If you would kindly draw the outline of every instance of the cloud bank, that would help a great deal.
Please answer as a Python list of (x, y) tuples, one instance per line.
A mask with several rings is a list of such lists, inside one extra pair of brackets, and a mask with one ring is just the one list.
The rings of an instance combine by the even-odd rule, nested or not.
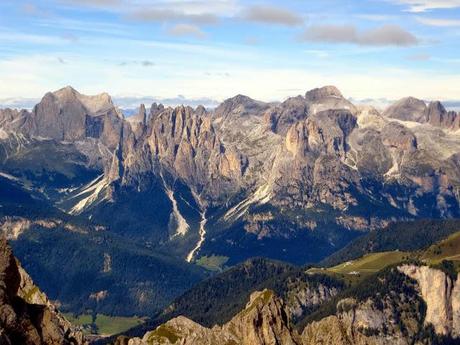
[(403, 47), (416, 45), (420, 42), (414, 35), (397, 25), (386, 25), (372, 29), (359, 31), (354, 25), (315, 25), (307, 28), (300, 38), (301, 41), (332, 43), (338, 43), (353, 44), (367, 46), (398, 46)]
[(168, 34), (172, 35), (173, 36), (192, 36), (199, 39), (203, 39), (206, 37), (206, 33), (199, 28), (198, 26), (190, 24), (177, 24), (168, 30)]
[(241, 17), (246, 20), (254, 22), (269, 24), (275, 24), (289, 26), (296, 26), (300, 25), (304, 22), (303, 18), (299, 15), (291, 11), (279, 7), (265, 6), (259, 5), (250, 7), (244, 10)]
[(402, 5), (406, 5), (409, 9), (406, 11), (417, 13), (425, 12), (438, 9), (451, 9), (460, 7), (460, 0), (390, 0), (394, 3)]

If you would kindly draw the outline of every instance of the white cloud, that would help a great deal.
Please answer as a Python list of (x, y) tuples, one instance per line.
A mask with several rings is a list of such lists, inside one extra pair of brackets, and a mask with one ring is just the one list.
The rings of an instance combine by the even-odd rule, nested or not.
[(302, 17), (294, 12), (282, 8), (269, 6), (263, 6), (259, 5), (250, 7), (244, 10), (242, 14), (242, 18), (250, 21), (263, 23), (270, 24), (276, 24), (290, 26), (295, 26), (300, 25), (305, 21)]
[(5, 32), (0, 32), (0, 42), (15, 43), (25, 43), (41, 45), (62, 45), (67, 43), (65, 37), (60, 37), (45, 35), (33, 34), (29, 34), (25, 33), (4, 31)]
[[(266, 101), (280, 100), (298, 93), (292, 90), (306, 90), (316, 87), (330, 84), (337, 85), (347, 97), (362, 98), (381, 98), (396, 99), (410, 95), (424, 99), (438, 99), (442, 100), (457, 99), (460, 92), (460, 73), (443, 74), (438, 71), (423, 71), (411, 72), (404, 69), (381, 69), (340, 73), (336, 71), (313, 68), (242, 67), (240, 64), (222, 63), (222, 69), (217, 65), (209, 67), (209, 73), (205, 75), (203, 70), (187, 64), (181, 66), (175, 63), (170, 66), (162, 66), (163, 71), (146, 69), (137, 65), (121, 68), (113, 64), (108, 64), (104, 61), (96, 62), (92, 59), (81, 59), (75, 60), (65, 57), (67, 64), (56, 64), (56, 57), (32, 55), (0, 61), (0, 74), (2, 78), (0, 85), (0, 98), (18, 97), (39, 98), (48, 91), (58, 89), (64, 85), (70, 84), (85, 94), (94, 94), (106, 91), (113, 95), (129, 95), (135, 92), (139, 95), (156, 95), (162, 98), (173, 98), (180, 94), (189, 100), (204, 97), (221, 101), (236, 94), (241, 93)], [(223, 64), (228, 75), (224, 77), (216, 72), (223, 71)]]
[(142, 18), (142, 12), (146, 13), (145, 18), (150, 17), (152, 21), (159, 17), (163, 18), (180, 16), (182, 20), (186, 17), (199, 17), (203, 16), (228, 17), (232, 17), (241, 9), (238, 0), (215, 0), (211, 1), (207, 0), (58, 0), (63, 4), (69, 6), (77, 6), (92, 7), (115, 12), (127, 15), (133, 14)]
[(309, 50), (305, 50), (305, 53), (311, 56), (313, 56), (317, 58), (324, 59), (329, 58), (330, 56), (330, 52), (324, 50), (320, 50), (308, 49)]
[(444, 27), (455, 27), (460, 26), (460, 19), (452, 19), (438, 18), (420, 17), (416, 17), (417, 21), (423, 24), (431, 26)]
[(460, 7), (460, 0), (390, 0), (392, 2), (407, 6), (409, 12), (419, 13), (437, 9), (449, 9), (456, 8)]
[(380, 14), (357, 14), (356, 17), (360, 19), (368, 20), (369, 21), (386, 22), (398, 19), (398, 17), (394, 15)]
[(188, 14), (171, 9), (167, 8), (163, 9), (159, 8), (150, 8), (145, 9), (140, 9), (133, 12), (129, 15), (130, 18), (143, 21), (150, 22), (157, 22), (180, 21), (188, 21), (201, 24), (213, 24), (218, 23), (219, 19), (215, 14), (210, 13), (192, 14)]
[(173, 36), (192, 36), (199, 39), (203, 39), (206, 37), (206, 33), (201, 30), (198, 26), (189, 24), (177, 24), (168, 30), (168, 33)]
[(424, 53), (420, 53), (418, 54), (414, 54), (407, 56), (407, 59), (411, 61), (427, 61), (431, 60), (432, 56), (429, 54)]
[(300, 36), (300, 40), (305, 41), (335, 43), (345, 43), (369, 46), (410, 46), (418, 44), (418, 39), (411, 33), (396, 25), (384, 25), (373, 29), (360, 31), (353, 25), (315, 25), (306, 29), (304, 33)]

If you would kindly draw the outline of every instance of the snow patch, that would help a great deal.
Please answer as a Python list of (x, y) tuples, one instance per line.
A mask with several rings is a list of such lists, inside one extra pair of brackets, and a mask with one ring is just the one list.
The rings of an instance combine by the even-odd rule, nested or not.
[(2, 172), (0, 172), (0, 176), (1, 176), (12, 181), (18, 182), (20, 180), (12, 175)]
[(255, 191), (253, 195), (247, 198), (229, 210), (224, 216), (224, 220), (228, 220), (232, 218), (239, 219), (248, 209), (251, 205), (256, 204), (265, 204), (269, 202), (271, 198), (271, 186), (268, 184), (266, 184), (261, 186)]
[(8, 138), (8, 134), (5, 130), (1, 129), (0, 130), (0, 140), (4, 140)]
[(90, 192), (90, 195), (84, 198), (77, 203), (69, 212), (71, 214), (80, 214), (83, 210), (87, 208), (95, 202), (97, 201), (102, 191), (110, 185), (109, 181), (105, 178), (103, 174), (83, 187), (83, 190), (74, 196), (72, 196), (72, 200), (73, 199), (86, 194)]
[(394, 178), (400, 177), (400, 172), (399, 165), (396, 158), (392, 152), (392, 157), (393, 163), (392, 167), (384, 174), (384, 177), (388, 179), (391, 178), (396, 177)]
[(172, 208), (173, 208), (171, 216), (172, 215), (175, 219), (177, 224), (176, 233), (171, 237), (173, 238), (177, 236), (183, 236), (187, 233), (190, 228), (189, 224), (187, 222), (180, 212), (177, 201), (175, 198), (173, 190), (167, 185), (162, 173), (163, 172), (160, 172), (160, 176), (163, 182), (164, 188), (166, 193), (172, 204)]

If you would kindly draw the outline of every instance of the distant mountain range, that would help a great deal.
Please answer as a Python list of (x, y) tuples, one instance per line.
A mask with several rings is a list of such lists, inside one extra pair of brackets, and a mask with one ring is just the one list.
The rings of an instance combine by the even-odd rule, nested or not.
[[(77, 295), (84, 307), (107, 311), (113, 304), (109, 299), (129, 298), (139, 314), (157, 312), (170, 300), (207, 275), (255, 256), (261, 256), (297, 264), (320, 261), (364, 233), (382, 228), (392, 222), (431, 218), (451, 218), (460, 216), (460, 115), (435, 101), (429, 103), (409, 97), (396, 102), (381, 112), (370, 106), (353, 104), (334, 86), (326, 86), (280, 102), (264, 103), (239, 94), (214, 108), (181, 106), (173, 108), (160, 104), (140, 105), (135, 115), (126, 118), (107, 93), (88, 97), (69, 87), (48, 93), (30, 110), (4, 109), (0, 113), (0, 221), (21, 261), (40, 286), (57, 278), (62, 262), (69, 265), (73, 282), (84, 280), (98, 283), (65, 286), (54, 290), (43, 287), (52, 299), (58, 299), (71, 311)], [(133, 266), (122, 265), (129, 258), (143, 267), (161, 267), (159, 280), (158, 270), (150, 270), (148, 276)], [(61, 256), (47, 254), (54, 243), (62, 243)], [(77, 253), (91, 261), (80, 267)], [(127, 272), (131, 273), (129, 280), (113, 284)], [(86, 254), (77, 250), (82, 243), (88, 243)], [(117, 313), (130, 314), (122, 302)], [(172, 272), (182, 272), (176, 279)], [(103, 296), (96, 301), (89, 296)], [(145, 305), (144, 300), (157, 301)]]
[[(113, 97), (113, 101), (116, 106), (121, 109), (126, 116), (132, 115), (132, 111), (137, 110), (140, 104), (145, 104), (160, 103), (169, 106), (177, 106), (182, 104), (195, 107), (199, 105), (203, 105), (207, 108), (214, 108), (219, 105), (219, 101), (209, 98), (204, 97), (200, 98), (188, 98), (182, 95), (178, 95), (175, 97), (164, 97), (142, 96), (117, 96)], [(6, 98), (0, 99), (0, 108), (25, 109), (31, 110), (36, 104), (40, 102), (40, 98), (31, 98), (14, 97), (10, 98)]]
[[(218, 100), (204, 97), (202, 98), (189, 98), (182, 95), (177, 95), (179, 96), (166, 98), (167, 97), (139, 96), (119, 96), (113, 97), (114, 104), (122, 110), (125, 116), (129, 117), (138, 111), (139, 104), (146, 104), (159, 103), (173, 107), (183, 105), (194, 107), (201, 105), (209, 109), (215, 109), (220, 103)], [(0, 99), (0, 108), (25, 109), (31, 110), (36, 104), (40, 102), (40, 98), (9, 97), (11, 98), (6, 98)], [(349, 97), (348, 100), (353, 103), (359, 105), (370, 105), (378, 109), (385, 109), (396, 101), (395, 100), (384, 98), (367, 98), (361, 99)], [(449, 110), (460, 111), (460, 100), (444, 100), (443, 105)], [(424, 102), (429, 103), (429, 101)]]

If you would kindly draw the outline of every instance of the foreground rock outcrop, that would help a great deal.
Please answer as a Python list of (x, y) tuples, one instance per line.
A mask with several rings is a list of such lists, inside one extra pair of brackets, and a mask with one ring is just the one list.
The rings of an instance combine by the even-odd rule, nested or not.
[[(252, 293), (246, 308), (238, 314), (229, 322), (222, 326), (215, 326), (211, 329), (203, 327), (196, 323), (184, 317), (178, 317), (160, 326), (156, 330), (146, 333), (142, 339), (138, 338), (129, 339), (128, 345), (184, 344), (205, 345), (215, 345), (219, 344), (232, 345), (236, 344), (249, 345), (277, 344), (282, 345), (301, 345), (299, 338), (296, 332), (292, 329), (289, 317), (284, 308), (284, 303), (269, 290)], [(120, 339), (119, 344), (124, 340)]]
[(443, 271), (425, 266), (404, 265), (385, 269), (376, 275), (345, 292), (341, 298), (320, 308), (318, 314), (306, 319), (306, 325), (301, 334), (292, 327), (287, 305), (270, 290), (253, 293), (245, 309), (240, 312), (224, 325), (206, 328), (182, 316), (171, 320), (152, 331), (145, 334), (143, 338), (119, 338), (116, 345), (157, 345), (161, 344), (228, 345), (232, 344), (251, 345), (316, 345), (320, 344), (347, 345), (387, 345), (434, 344), (455, 343), (459, 338), (460, 295), (458, 282)]
[(4, 238), (0, 238), (0, 345), (82, 345), (86, 343), (81, 332), (74, 330), (69, 322), (62, 317), (54, 306), (32, 281), (26, 272), (18, 264)]

